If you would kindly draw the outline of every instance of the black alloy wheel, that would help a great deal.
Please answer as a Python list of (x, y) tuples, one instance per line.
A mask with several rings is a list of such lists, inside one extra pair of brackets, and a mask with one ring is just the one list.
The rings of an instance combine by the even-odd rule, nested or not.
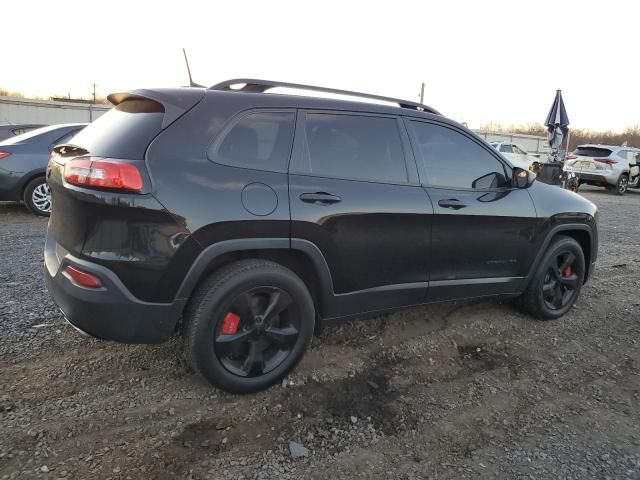
[(574, 302), (577, 295), (578, 277), (574, 271), (575, 269), (576, 255), (571, 252), (563, 252), (556, 256), (554, 261), (550, 262), (543, 282), (542, 291), (543, 296), (546, 306), (551, 310), (559, 310)]
[(249, 393), (261, 390), (281, 381), (300, 361), (314, 333), (316, 314), (313, 300), (306, 285), (298, 275), (286, 267), (268, 260), (246, 259), (224, 266), (205, 279), (192, 295), (184, 315), (185, 352), (194, 370), (209, 383), (232, 393)]
[(525, 290), (517, 302), (524, 311), (541, 320), (548, 320), (560, 318), (569, 311), (579, 296), (585, 275), (585, 257), (581, 245), (573, 238), (567, 236), (559, 235), (551, 241), (537, 267)]
[(232, 301), (228, 311), (218, 323), (214, 341), (214, 350), (222, 365), (233, 374), (244, 377), (255, 377), (271, 372), (289, 357), (300, 332), (300, 318), (299, 311), (288, 292), (276, 287), (257, 287), (243, 292)]

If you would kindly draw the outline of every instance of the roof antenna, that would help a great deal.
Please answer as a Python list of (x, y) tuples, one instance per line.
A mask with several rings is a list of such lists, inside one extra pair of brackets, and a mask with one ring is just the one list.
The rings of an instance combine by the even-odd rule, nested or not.
[(187, 57), (186, 51), (183, 47), (183, 52), (187, 70), (189, 78), (189, 86), (192, 87), (203, 87), (203, 85), (198, 84), (194, 82), (193, 82), (189, 65)]

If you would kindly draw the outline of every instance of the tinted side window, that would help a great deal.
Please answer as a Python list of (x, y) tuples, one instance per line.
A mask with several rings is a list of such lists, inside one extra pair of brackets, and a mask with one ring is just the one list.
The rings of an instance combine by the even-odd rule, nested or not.
[(507, 186), (506, 173), (504, 165), (482, 147), (465, 136), (451, 129), (433, 124), (415, 121), (409, 121), (419, 146), (420, 157), (427, 175), (426, 183), (433, 186), (453, 188), (497, 188)]
[(329, 177), (379, 182), (406, 183), (408, 179), (401, 139), (396, 118), (334, 114), (306, 113), (305, 131), (307, 142), (307, 156), (302, 165), (304, 172)]
[(222, 140), (214, 143), (208, 154), (210, 159), (221, 164), (238, 167), (279, 172), (286, 172), (288, 167), (295, 115), (293, 112), (256, 112), (247, 115), (237, 122), (226, 134)]

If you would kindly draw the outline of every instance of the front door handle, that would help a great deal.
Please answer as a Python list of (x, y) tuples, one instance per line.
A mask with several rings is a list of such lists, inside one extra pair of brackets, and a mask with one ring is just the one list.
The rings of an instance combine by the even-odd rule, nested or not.
[(467, 205), (463, 202), (457, 199), (441, 199), (443, 200), (439, 200), (438, 205), (441, 207), (446, 208), (450, 208), (456, 210), (466, 207)]
[(326, 205), (341, 202), (341, 197), (324, 192), (317, 192), (315, 193), (304, 193), (299, 196), (300, 200), (306, 203), (311, 203), (323, 205)]

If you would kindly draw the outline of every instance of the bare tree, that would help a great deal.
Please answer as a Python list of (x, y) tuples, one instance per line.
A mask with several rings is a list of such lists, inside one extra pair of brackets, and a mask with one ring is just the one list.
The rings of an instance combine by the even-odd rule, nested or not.
[[(621, 132), (607, 131), (597, 131), (586, 129), (571, 129), (570, 138), (569, 150), (575, 149), (578, 145), (592, 143), (610, 144), (615, 145), (622, 145), (625, 141), (629, 146), (640, 147), (640, 125), (636, 125), (627, 128)], [(481, 125), (481, 130), (491, 131), (505, 133), (524, 134), (540, 136), (546, 136), (547, 132), (545, 126), (539, 123), (534, 123), (505, 126), (499, 123), (491, 122)]]

